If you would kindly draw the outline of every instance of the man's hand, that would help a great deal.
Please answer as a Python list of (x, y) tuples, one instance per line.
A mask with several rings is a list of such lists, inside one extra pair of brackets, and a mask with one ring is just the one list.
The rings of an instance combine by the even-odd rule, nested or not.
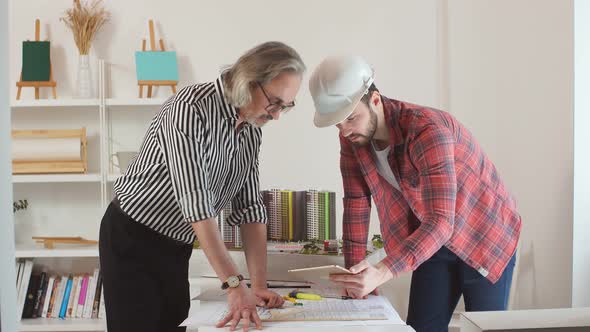
[(254, 293), (242, 283), (239, 287), (229, 289), (228, 296), (228, 309), (229, 313), (219, 322), (215, 326), (219, 328), (224, 326), (231, 320), (230, 331), (234, 331), (241, 320), (243, 332), (247, 332), (250, 326), (250, 322), (255, 323), (257, 329), (262, 329), (262, 323), (257, 313), (256, 306), (258, 305), (263, 306), (265, 301), (263, 301), (253, 294)]
[(349, 269), (355, 275), (335, 274), (330, 276), (330, 280), (338, 284), (345, 289), (347, 295), (357, 299), (365, 298), (379, 286), (392, 278), (394, 276), (387, 267), (381, 263), (373, 266), (364, 260)]
[(265, 304), (263, 305), (267, 308), (277, 308), (281, 307), (284, 303), (284, 299), (277, 293), (273, 291), (268, 290), (267, 288), (259, 288), (253, 287), (252, 290), (254, 294), (259, 298), (263, 300)]

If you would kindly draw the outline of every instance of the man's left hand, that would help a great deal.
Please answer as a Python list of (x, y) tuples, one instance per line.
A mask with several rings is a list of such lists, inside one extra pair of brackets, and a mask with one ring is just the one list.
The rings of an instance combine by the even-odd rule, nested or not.
[(265, 308), (277, 308), (281, 307), (284, 303), (284, 299), (277, 293), (273, 291), (271, 291), (266, 288), (259, 288), (253, 287), (252, 290), (254, 294), (265, 302)]
[(330, 275), (330, 280), (338, 284), (347, 290), (348, 295), (356, 299), (360, 299), (365, 298), (379, 286), (393, 277), (391, 271), (381, 263), (373, 266), (365, 260), (364, 260), (349, 269), (354, 275), (338, 274), (334, 274)]

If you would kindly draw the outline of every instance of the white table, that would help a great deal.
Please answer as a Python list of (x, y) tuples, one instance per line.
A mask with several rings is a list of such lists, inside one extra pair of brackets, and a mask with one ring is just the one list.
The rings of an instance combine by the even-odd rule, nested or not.
[[(384, 326), (352, 326), (318, 327), (295, 328), (277, 327), (263, 327), (263, 332), (360, 332), (358, 331), (367, 332), (414, 332), (416, 331), (409, 326), (401, 325), (388, 325)], [(219, 329), (209, 327), (205, 328), (199, 328), (197, 332), (214, 332), (229, 331), (229, 328), (224, 329)], [(242, 332), (242, 329), (237, 329), (236, 332)], [(256, 332), (256, 329), (252, 329), (251, 332)]]
[(590, 308), (563, 308), (559, 309), (547, 309), (525, 310), (501, 311), (475, 312), (466, 312), (461, 314), (462, 327), (461, 332), (482, 332), (486, 331), (503, 332), (551, 332), (555, 331), (564, 332), (573, 332), (590, 331)]
[[(292, 328), (286, 327), (263, 327), (263, 332), (360, 332), (416, 332), (412, 327), (405, 325), (390, 325), (379, 325), (365, 326), (358, 325), (325, 327), (327, 326), (317, 327), (307, 327), (303, 328), (297, 327)], [(219, 281), (213, 278), (195, 278), (190, 280), (191, 287), (190, 292), (191, 298), (193, 298), (200, 293), (202, 289), (218, 287)], [(229, 331), (229, 327), (222, 329), (211, 327), (192, 328), (188, 327), (186, 331), (211, 332), (220, 332)], [(191, 310), (198, 310), (198, 305), (199, 301), (191, 301)], [(259, 331), (254, 328), (249, 331), (253, 332)], [(235, 330), (241, 332), (241, 328)]]

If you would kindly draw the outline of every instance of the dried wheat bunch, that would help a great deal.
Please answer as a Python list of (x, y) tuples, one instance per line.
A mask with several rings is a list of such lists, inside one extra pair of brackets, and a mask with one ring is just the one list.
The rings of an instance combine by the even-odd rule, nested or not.
[(73, 33), (75, 43), (81, 55), (87, 55), (91, 46), (91, 43), (96, 33), (108, 20), (110, 16), (109, 12), (104, 9), (102, 5), (102, 0), (94, 0), (87, 2), (80, 2), (80, 0), (73, 0), (74, 6), (71, 8), (65, 11), (64, 16), (60, 18)]

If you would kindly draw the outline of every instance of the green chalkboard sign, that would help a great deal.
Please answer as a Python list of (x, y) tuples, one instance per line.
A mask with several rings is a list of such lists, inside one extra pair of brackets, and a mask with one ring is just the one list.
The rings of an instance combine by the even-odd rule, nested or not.
[(22, 49), (22, 81), (50, 81), (50, 41), (24, 41)]

